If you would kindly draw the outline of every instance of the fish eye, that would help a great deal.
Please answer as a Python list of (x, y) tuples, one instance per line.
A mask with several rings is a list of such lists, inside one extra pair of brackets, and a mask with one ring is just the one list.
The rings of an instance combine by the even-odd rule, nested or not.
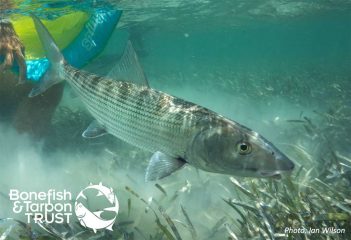
[(237, 147), (239, 154), (245, 155), (250, 153), (252, 149), (250, 144), (247, 142), (239, 142), (237, 145)]

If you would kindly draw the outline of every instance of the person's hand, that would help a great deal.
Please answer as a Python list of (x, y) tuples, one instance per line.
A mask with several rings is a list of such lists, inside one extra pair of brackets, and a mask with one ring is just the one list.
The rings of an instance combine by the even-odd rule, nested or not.
[(10, 68), (13, 66), (15, 59), (19, 67), (19, 80), (18, 84), (23, 84), (26, 80), (26, 73), (27, 69), (25, 60), (24, 55), (24, 47), (16, 33), (12, 25), (9, 21), (5, 20), (0, 20), (0, 55), (4, 60), (2, 64), (0, 64), (0, 72)]

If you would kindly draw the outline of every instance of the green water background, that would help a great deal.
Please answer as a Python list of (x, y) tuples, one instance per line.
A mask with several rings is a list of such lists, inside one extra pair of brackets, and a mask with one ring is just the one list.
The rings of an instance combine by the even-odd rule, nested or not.
[[(114, 66), (123, 49), (123, 43), (130, 38), (138, 54), (146, 75), (152, 87), (207, 107), (257, 131), (270, 140), (299, 166), (309, 169), (313, 166), (315, 176), (327, 158), (326, 150), (331, 149), (351, 159), (351, 130), (350, 126), (351, 108), (351, 11), (340, 8), (323, 11), (308, 12), (289, 16), (269, 15), (249, 16), (224, 8), (227, 1), (213, 3), (207, 6), (208, 13), (200, 16), (196, 12), (200, 7), (191, 5), (186, 14), (177, 14), (177, 7), (158, 9), (162, 14), (153, 19), (135, 21), (129, 15), (128, 3), (121, 1), (126, 8), (120, 24), (103, 53), (85, 68), (90, 71), (105, 74)], [(80, 134), (89, 123), (84, 121), (76, 125), (66, 119), (72, 117), (71, 112), (64, 116), (59, 110), (55, 117), (65, 124), (55, 125), (61, 137), (59, 147), (51, 148), (54, 152), (42, 154), (42, 145), (33, 142), (24, 136), (20, 136), (10, 129), (1, 128), (3, 152), (0, 158), (1, 167), (1, 192), (6, 195), (10, 187), (31, 191), (53, 188), (61, 189), (69, 187), (74, 192), (78, 192), (90, 182), (97, 183), (101, 181), (114, 188), (119, 195), (121, 206), (120, 220), (135, 220), (138, 227), (148, 235), (156, 231), (153, 214), (144, 214), (146, 206), (124, 189), (129, 185), (143, 198), (153, 197), (162, 203), (172, 218), (184, 218), (179, 209), (180, 204), (185, 206), (201, 237), (210, 236), (214, 226), (225, 216), (236, 216), (223, 201), (222, 197), (239, 196), (227, 176), (200, 172), (188, 167), (160, 182), (170, 196), (184, 187), (189, 186), (175, 201), (170, 203), (152, 183), (144, 183), (143, 176), (150, 154), (124, 143), (109, 136), (93, 140), (80, 140)], [(310, 119), (317, 127), (323, 120), (322, 115), (327, 113), (336, 118), (327, 127), (319, 127), (310, 135), (303, 127), (287, 121)], [(67, 90), (61, 105), (74, 109), (84, 109), (79, 99), (71, 97)], [(1, 198), (0, 216), (13, 216), (7, 201)], [(222, 227), (212, 239), (223, 239), (229, 235)], [(131, 216), (127, 214), (127, 198), (132, 198)], [(302, 146), (307, 154), (300, 154), (294, 146)], [(139, 17), (149, 12), (146, 4), (141, 10)], [(190, 237), (189, 232), (178, 226), (183, 236)], [(343, 112), (344, 117), (338, 120), (338, 112)], [(106, 149), (113, 151), (113, 157), (106, 153)], [(221, 9), (228, 13), (222, 16)], [(57, 139), (58, 135), (52, 135), (52, 139)]]

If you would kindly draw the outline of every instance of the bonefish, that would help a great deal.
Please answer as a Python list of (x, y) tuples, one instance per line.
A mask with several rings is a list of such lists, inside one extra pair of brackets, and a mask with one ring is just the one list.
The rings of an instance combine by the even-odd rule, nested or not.
[(271, 143), (256, 132), (234, 121), (228, 119), (208, 109), (195, 104), (153, 89), (146, 84), (138, 84), (106, 78), (73, 68), (66, 62), (48, 31), (37, 17), (32, 16), (37, 31), (51, 65), (48, 71), (41, 80), (39, 85), (30, 92), (31, 97), (42, 93), (51, 86), (65, 79), (81, 99), (85, 106), (96, 120), (84, 131), (83, 137), (93, 138), (107, 134), (111, 134), (133, 145), (153, 153), (146, 170), (145, 181), (157, 180), (167, 176), (179, 169), (187, 163), (195, 167), (209, 172), (252, 177), (266, 177), (279, 175), (279, 173), (293, 171), (294, 163)]

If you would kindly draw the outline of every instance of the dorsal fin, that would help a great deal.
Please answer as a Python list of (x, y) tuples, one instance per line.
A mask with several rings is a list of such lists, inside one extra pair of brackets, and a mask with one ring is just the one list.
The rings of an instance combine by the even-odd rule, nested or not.
[(143, 85), (149, 87), (149, 84), (142, 68), (139, 62), (138, 57), (134, 49), (130, 40), (128, 40), (126, 47), (123, 54), (121, 58), (108, 74), (108, 77), (116, 80), (121, 81), (132, 82), (139, 85)]

